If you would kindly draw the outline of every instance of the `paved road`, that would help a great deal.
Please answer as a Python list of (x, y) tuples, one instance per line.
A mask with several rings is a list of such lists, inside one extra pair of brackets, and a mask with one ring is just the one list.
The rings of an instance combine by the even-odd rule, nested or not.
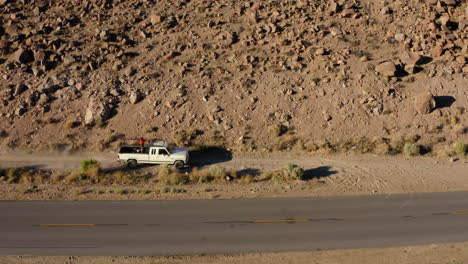
[(120, 201), (40, 202), (0, 201), (0, 254), (43, 255), (165, 255), (283, 251), (394, 246), (433, 243), (468, 241), (468, 193), (435, 193), (431, 194), (326, 198), (308, 198), (229, 200), (144, 201)]

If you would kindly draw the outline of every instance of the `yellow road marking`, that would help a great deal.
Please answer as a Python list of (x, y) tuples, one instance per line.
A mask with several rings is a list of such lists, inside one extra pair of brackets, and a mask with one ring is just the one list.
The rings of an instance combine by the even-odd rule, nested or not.
[(450, 213), (453, 214), (468, 214), (468, 212), (452, 212), (454, 213)]
[(252, 221), (255, 223), (267, 223), (284, 222), (300, 222), (311, 221), (307, 219), (291, 219), (289, 220), (264, 220)]
[(94, 226), (97, 224), (41, 224), (38, 226)]

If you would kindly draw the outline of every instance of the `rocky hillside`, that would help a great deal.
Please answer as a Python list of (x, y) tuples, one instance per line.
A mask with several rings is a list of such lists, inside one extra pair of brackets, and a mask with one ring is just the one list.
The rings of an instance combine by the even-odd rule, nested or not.
[(165, 139), (189, 146), (221, 145), (237, 150), (283, 150), (292, 148), (310, 151), (372, 151), (382, 153), (397, 152), (406, 141), (415, 142), (429, 149), (444, 151), (457, 141), (468, 141), (468, 115), (465, 110), (468, 105), (468, 5), (466, 0), (324, 1), (307, 0), (287, 1), (182, 0), (176, 1), (152, 0), (0, 0), (0, 72), (0, 143), (3, 147), (33, 149), (53, 148), (103, 150), (140, 136)]

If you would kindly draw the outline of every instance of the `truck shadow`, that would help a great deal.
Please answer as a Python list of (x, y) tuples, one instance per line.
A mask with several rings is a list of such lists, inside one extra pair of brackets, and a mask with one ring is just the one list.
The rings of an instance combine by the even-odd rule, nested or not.
[(232, 153), (226, 149), (222, 147), (212, 146), (208, 146), (210, 147), (205, 147), (199, 150), (189, 151), (190, 158), (190, 162), (191, 166), (201, 167), (202, 166), (206, 166), (226, 162), (232, 160)]
[(304, 171), (304, 180), (311, 180), (315, 178), (319, 179), (331, 176), (332, 175), (337, 173), (337, 171), (331, 170), (333, 169), (329, 166), (323, 166), (315, 168), (312, 169), (308, 169)]

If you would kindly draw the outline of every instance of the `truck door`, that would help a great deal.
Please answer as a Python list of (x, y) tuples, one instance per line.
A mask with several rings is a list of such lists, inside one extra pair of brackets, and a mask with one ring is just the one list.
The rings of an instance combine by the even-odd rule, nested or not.
[(158, 155), (158, 148), (151, 148), (149, 154), (149, 161), (152, 162), (156, 162), (160, 161), (158, 159), (159, 156)]
[(171, 160), (169, 152), (165, 149), (163, 148), (159, 148), (158, 151), (158, 161), (162, 163), (169, 163), (173, 160)]

